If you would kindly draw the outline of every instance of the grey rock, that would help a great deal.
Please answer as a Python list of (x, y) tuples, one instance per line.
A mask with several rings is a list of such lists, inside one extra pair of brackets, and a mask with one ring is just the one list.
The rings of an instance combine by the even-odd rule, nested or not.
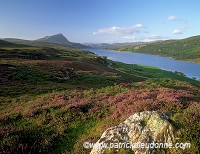
[[(132, 147), (127, 147), (132, 149), (135, 153), (136, 154), (148, 154), (152, 153), (155, 149), (155, 147), (149, 146), (146, 145), (148, 144), (159, 143), (163, 143), (172, 144), (174, 140), (174, 130), (172, 125), (168, 120), (171, 114), (167, 114), (154, 111), (147, 111), (143, 112), (140, 112), (136, 113), (128, 118), (122, 123), (121, 122), (118, 126), (112, 127), (108, 129), (103, 133), (101, 137), (95, 144), (90, 154), (103, 154), (106, 148), (104, 147), (107, 143), (108, 147), (113, 148), (113, 147), (109, 146), (114, 143), (119, 143), (116, 145), (122, 145), (126, 142), (126, 145), (132, 145)], [(134, 145), (138, 143), (145, 143), (146, 148), (139, 148)], [(115, 152), (120, 149), (115, 148)]]

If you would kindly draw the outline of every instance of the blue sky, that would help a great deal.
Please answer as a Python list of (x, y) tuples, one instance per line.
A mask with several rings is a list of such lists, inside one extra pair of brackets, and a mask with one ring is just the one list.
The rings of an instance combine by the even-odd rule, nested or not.
[(177, 39), (184, 38), (200, 34), (200, 8), (199, 10), (200, 0), (169, 0), (165, 1), (159, 0), (93, 0), (17, 0), (0, 0), (0, 38), (10, 37), (26, 39), (35, 39), (54, 34), (61, 33), (67, 37), (70, 41), (83, 43), (84, 42), (88, 42), (99, 43), (104, 42), (108, 43), (119, 42), (127, 42), (150, 41), (165, 39)]

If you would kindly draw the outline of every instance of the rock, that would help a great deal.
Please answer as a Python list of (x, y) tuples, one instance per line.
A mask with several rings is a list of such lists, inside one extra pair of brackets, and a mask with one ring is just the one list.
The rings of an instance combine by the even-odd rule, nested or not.
[(135, 147), (135, 144), (140, 143), (150, 144), (157, 143), (163, 143), (172, 144), (174, 140), (173, 126), (172, 126), (168, 120), (170, 114), (168, 112), (167, 114), (154, 111), (147, 111), (143, 112), (140, 112), (136, 113), (128, 118), (122, 123), (117, 126), (109, 128), (103, 133), (101, 137), (95, 144), (90, 154), (99, 154), (104, 153), (107, 149), (103, 146), (108, 145), (108, 149), (110, 147), (116, 154), (117, 152), (116, 151), (120, 149), (114, 148), (113, 149), (113, 144), (116, 145), (132, 145), (132, 147), (128, 147), (122, 146), (124, 148), (131, 148), (135, 153), (136, 154), (147, 154), (152, 153), (155, 149), (155, 148), (151, 146), (146, 148), (141, 148)]
[(73, 68), (65, 67), (66, 68), (62, 68), (62, 69), (57, 71), (57, 75), (54, 77), (61, 80), (68, 80), (75, 76), (76, 74), (76, 73)]
[(108, 64), (107, 57), (103, 56), (99, 57), (95, 57), (95, 59), (98, 63), (102, 64), (106, 64), (107, 65)]

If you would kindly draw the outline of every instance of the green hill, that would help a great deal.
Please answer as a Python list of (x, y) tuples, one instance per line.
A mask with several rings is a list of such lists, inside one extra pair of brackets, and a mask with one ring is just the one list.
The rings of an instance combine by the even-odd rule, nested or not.
[(170, 57), (177, 59), (182, 60), (190, 61), (200, 63), (200, 36), (195, 36), (193, 37), (192, 37), (180, 40), (169, 40), (151, 43), (149, 44), (138, 45), (130, 46), (125, 46), (117, 48), (115, 48), (116, 50), (123, 51), (130, 51), (140, 53), (144, 53), (153, 54)]

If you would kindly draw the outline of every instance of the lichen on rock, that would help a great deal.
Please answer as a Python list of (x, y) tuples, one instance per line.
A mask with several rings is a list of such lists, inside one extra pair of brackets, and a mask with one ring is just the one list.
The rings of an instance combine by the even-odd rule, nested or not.
[[(134, 151), (135, 154), (147, 154), (151, 153), (155, 151), (155, 147), (150, 146), (146, 146), (153, 143), (163, 143), (172, 144), (174, 140), (174, 130), (172, 125), (168, 120), (169, 116), (167, 114), (154, 111), (146, 111), (144, 112), (140, 112), (136, 113), (128, 118), (123, 122), (117, 126), (109, 128), (103, 133), (101, 137), (95, 144), (90, 154), (98, 154), (105, 153), (106, 150), (107, 152), (107, 148), (109, 148), (116, 153), (121, 149), (119, 148), (124, 148), (124, 149), (128, 148)], [(139, 143), (144, 143), (146, 147), (140, 148), (142, 147), (134, 146)], [(128, 147), (127, 146), (123, 146), (119, 147), (119, 145), (133, 145)], [(114, 145), (118, 145), (118, 147), (116, 146), (112, 146)]]

